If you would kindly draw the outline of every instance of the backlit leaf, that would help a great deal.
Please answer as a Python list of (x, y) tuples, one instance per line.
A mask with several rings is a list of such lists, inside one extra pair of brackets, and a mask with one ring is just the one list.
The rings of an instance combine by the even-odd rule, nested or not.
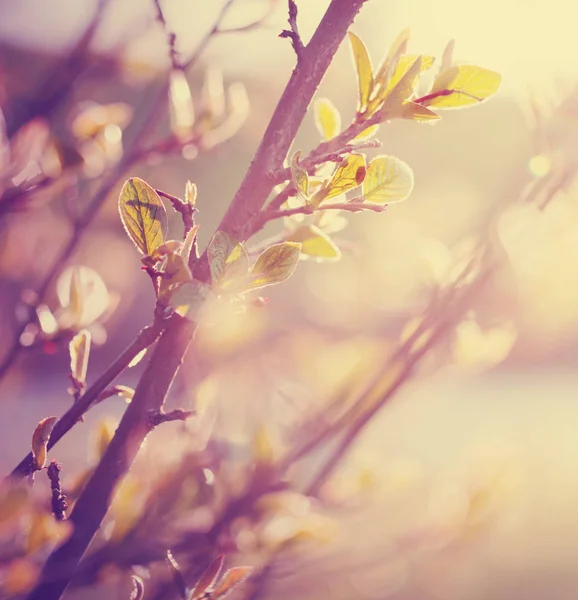
[(385, 59), (379, 69), (375, 77), (375, 87), (379, 86), (382, 90), (386, 85), (392, 69), (402, 55), (406, 53), (410, 37), (410, 29), (407, 28), (400, 33), (391, 46)]
[(362, 112), (367, 106), (373, 87), (373, 76), (372, 67), (368, 52), (364, 42), (358, 36), (349, 31), (349, 38), (357, 73), (358, 81), (358, 112)]
[(39, 422), (33, 433), (31, 447), (37, 469), (41, 469), (45, 466), (47, 451), (47, 445), (52, 431), (55, 424), (58, 420), (58, 417), (52, 416), (54, 417), (49, 417)]
[(199, 225), (195, 225), (188, 231), (186, 236), (182, 247), (180, 253), (184, 260), (188, 264), (190, 257), (197, 235), (198, 230), (200, 226)]
[(119, 208), (122, 222), (129, 236), (143, 254), (148, 255), (164, 242), (168, 226), (168, 222), (165, 208), (160, 198), (152, 187), (139, 178), (133, 177), (126, 182), (122, 189), (119, 200)]
[(444, 70), (452, 66), (453, 62), (453, 53), (455, 44), (455, 40), (453, 39), (448, 42), (445, 48), (442, 55), (440, 67), (440, 74)]
[(426, 122), (440, 119), (440, 116), (426, 107), (411, 101), (407, 101), (402, 106), (400, 110), (397, 114), (398, 118), (409, 119), (419, 122)]
[(274, 245), (268, 248), (261, 253), (251, 271), (250, 282), (249, 289), (255, 289), (282, 282), (289, 278), (292, 274), (296, 267), (299, 259), (301, 244), (292, 242), (284, 242)]
[(318, 191), (312, 199), (312, 204), (317, 207), (320, 202), (334, 197), (353, 189), (357, 187), (362, 183), (365, 176), (366, 164), (364, 155), (352, 153), (346, 157), (343, 161), (337, 168), (330, 181)]
[(234, 567), (226, 572), (215, 589), (214, 590), (211, 595), (211, 600), (220, 600), (242, 583), (252, 574), (252, 567), (240, 567)]
[(413, 172), (407, 164), (396, 157), (386, 155), (375, 157), (369, 164), (366, 177), (363, 184), (362, 191), (364, 197), (366, 201), (380, 204), (388, 204), (401, 201), (406, 199), (412, 191), (414, 183), (414, 179)]
[(221, 572), (224, 561), (224, 556), (220, 555), (213, 561), (201, 576), (194, 588), (191, 594), (191, 600), (194, 600), (198, 598), (202, 598), (205, 592), (211, 592)]
[(392, 118), (400, 108), (404, 102), (412, 96), (422, 70), (422, 57), (418, 56), (409, 66), (404, 61), (403, 69), (406, 69), (400, 77), (392, 87), (388, 86), (385, 98), (380, 110), (384, 119)]
[(70, 368), (72, 377), (79, 383), (85, 383), (89, 356), (90, 352), (91, 336), (90, 332), (86, 330), (82, 330), (77, 334), (76, 334), (69, 344), (70, 360)]
[(293, 231), (287, 241), (297, 242), (301, 243), (301, 252), (302, 258), (310, 257), (319, 260), (338, 260), (341, 256), (341, 252), (329, 236), (315, 225), (302, 225)]
[(330, 140), (340, 133), (341, 125), (341, 118), (339, 112), (332, 102), (326, 98), (320, 98), (315, 102), (314, 109), (315, 123), (317, 128), (324, 140)]
[(436, 78), (431, 91), (424, 99), (421, 104), (438, 108), (458, 108), (478, 103), (488, 98), (498, 91), (501, 83), (501, 74), (484, 68), (471, 65), (463, 65), (450, 67), (441, 72)]
[(211, 290), (209, 286), (197, 280), (193, 280), (182, 284), (172, 293), (170, 304), (176, 313), (182, 316), (186, 316), (192, 320), (196, 318), (200, 309), (211, 295)]
[(366, 141), (374, 137), (379, 129), (379, 124), (373, 125), (364, 130), (352, 139), (352, 143), (361, 142)]
[(219, 283), (220, 289), (233, 291), (239, 285), (241, 281), (246, 279), (250, 268), (249, 258), (246, 250), (241, 243), (237, 243), (230, 252), (225, 262), (225, 268), (224, 273)]
[(217, 231), (211, 240), (207, 249), (207, 254), (213, 283), (218, 284), (224, 273), (226, 260), (233, 249), (235, 245), (235, 243), (228, 234), (222, 231)]
[(299, 164), (300, 150), (291, 157), (291, 177), (293, 184), (303, 199), (307, 202), (309, 202), (309, 177), (308, 172)]
[(191, 272), (188, 266), (188, 262), (180, 253), (172, 252), (167, 254), (163, 269), (159, 287), (159, 301), (165, 303), (169, 303), (170, 291), (175, 286), (191, 280), (192, 276)]

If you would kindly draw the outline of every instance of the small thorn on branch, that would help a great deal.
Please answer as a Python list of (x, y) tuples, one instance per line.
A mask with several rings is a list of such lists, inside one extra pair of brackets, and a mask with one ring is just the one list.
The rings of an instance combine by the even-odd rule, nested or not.
[(151, 411), (149, 414), (149, 424), (151, 429), (165, 422), (176, 421), (184, 421), (195, 415), (195, 411), (189, 411), (182, 409), (175, 409), (169, 412), (157, 411)]
[(51, 502), (51, 508), (56, 520), (66, 520), (66, 511), (69, 507), (65, 496), (62, 492), (60, 478), (61, 466), (53, 459), (47, 469), (47, 474), (50, 481), (52, 495)]
[(283, 30), (278, 36), (282, 38), (289, 38), (296, 54), (298, 65), (303, 58), (302, 54), (305, 47), (299, 33), (297, 22), (298, 9), (295, 0), (288, 0), (289, 12), (289, 16), (288, 21), (290, 28), (289, 30)]

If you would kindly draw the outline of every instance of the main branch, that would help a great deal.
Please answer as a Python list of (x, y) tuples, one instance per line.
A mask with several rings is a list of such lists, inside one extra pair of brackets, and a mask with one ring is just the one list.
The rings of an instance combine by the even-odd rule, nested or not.
[[(271, 119), (256, 153), (242, 182), (218, 228), (235, 238), (240, 238), (245, 224), (259, 212), (265, 203), (275, 184), (271, 174), (279, 172), (283, 168), (283, 164), (312, 99), (339, 46), (352, 22), (366, 0), (333, 0), (310, 41), (301, 51), (301, 58), (295, 68)], [(205, 254), (197, 266), (196, 277), (204, 280), (208, 279), (208, 262)]]

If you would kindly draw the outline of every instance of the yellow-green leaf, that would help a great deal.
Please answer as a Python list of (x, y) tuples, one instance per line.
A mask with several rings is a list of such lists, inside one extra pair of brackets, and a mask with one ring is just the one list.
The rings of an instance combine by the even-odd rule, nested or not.
[(352, 139), (352, 143), (361, 142), (369, 140), (374, 137), (379, 129), (379, 125), (378, 124), (370, 126), (357, 135)]
[(435, 79), (431, 92), (420, 103), (424, 105), (439, 108), (459, 108), (481, 102), (496, 93), (501, 83), (501, 74), (487, 69), (471, 65), (464, 65), (450, 67), (441, 72)]
[(31, 447), (37, 470), (41, 469), (45, 466), (47, 451), (47, 446), (50, 436), (55, 424), (58, 420), (58, 417), (52, 416), (54, 417), (49, 417), (39, 422), (33, 433)]
[(323, 186), (312, 198), (312, 204), (317, 207), (321, 201), (326, 200), (344, 193), (357, 187), (364, 181), (366, 165), (364, 155), (352, 153), (346, 157), (343, 161), (337, 168), (330, 181)]
[(69, 345), (71, 377), (78, 383), (85, 383), (91, 342), (91, 333), (87, 330), (82, 330), (74, 336)]
[[(422, 57), (418, 56), (409, 66), (404, 62), (403, 68), (407, 68), (391, 88), (388, 84), (387, 92), (383, 103), (380, 109), (384, 119), (392, 118), (406, 100), (410, 98), (413, 94), (418, 80), (422, 70)], [(380, 92), (380, 98), (383, 97)]]
[(367, 106), (369, 98), (373, 89), (373, 73), (370, 58), (366, 47), (364, 43), (358, 36), (349, 31), (349, 38), (357, 73), (358, 81), (358, 112), (362, 112)]
[(300, 152), (294, 155), (291, 166), (291, 175), (293, 184), (299, 193), (306, 202), (309, 202), (309, 176), (306, 170), (298, 164), (298, 158)]
[(180, 253), (184, 260), (188, 263), (190, 258), (191, 252), (194, 246), (196, 239), (198, 230), (200, 226), (199, 225), (195, 225), (188, 231), (186, 236), (182, 247)]
[(341, 125), (341, 119), (339, 111), (329, 99), (325, 98), (320, 98), (315, 102), (314, 109), (315, 124), (318, 130), (325, 140), (330, 140), (340, 133)]
[(453, 53), (455, 44), (455, 40), (451, 39), (446, 46), (443, 52), (440, 67), (440, 74), (444, 70), (452, 66), (453, 62)]
[(401, 201), (406, 199), (412, 191), (414, 183), (414, 179), (413, 172), (407, 164), (396, 157), (383, 155), (374, 158), (370, 163), (367, 170), (367, 174), (361, 190), (366, 201), (381, 204), (388, 204)]
[(375, 77), (375, 85), (378, 85), (383, 88), (387, 83), (388, 78), (393, 65), (395, 65), (401, 56), (406, 53), (411, 33), (409, 28), (407, 28), (400, 33), (391, 46), (385, 59), (379, 69)]
[(301, 252), (302, 258), (310, 257), (319, 260), (338, 260), (341, 256), (341, 252), (329, 236), (318, 227), (314, 225), (302, 225), (293, 231), (287, 241), (297, 242), (301, 243)]
[(301, 244), (293, 242), (283, 242), (269, 247), (260, 254), (251, 271), (248, 289), (255, 289), (283, 282), (291, 276), (295, 269), (299, 259)]
[(435, 57), (429, 56), (405, 55), (399, 58), (399, 60), (392, 74), (387, 86), (387, 90), (393, 90), (405, 75), (415, 64), (419, 57), (421, 59), (419, 72), (416, 75), (412, 87), (415, 87), (420, 74), (421, 73), (431, 68), (435, 61)]
[(436, 113), (426, 107), (411, 101), (407, 101), (402, 106), (397, 116), (403, 119), (408, 119), (420, 122), (425, 122), (435, 120), (439, 120), (441, 117)]
[(164, 242), (168, 226), (168, 222), (165, 208), (160, 198), (153, 188), (141, 179), (134, 177), (128, 180), (123, 187), (119, 199), (119, 209), (122, 222), (129, 236), (143, 254), (148, 255)]
[(228, 234), (222, 231), (217, 231), (214, 235), (210, 242), (207, 250), (207, 254), (211, 273), (212, 281), (216, 284), (218, 284), (224, 273), (226, 260), (233, 249), (235, 245), (235, 243)]
[(193, 279), (192, 281), (181, 284), (173, 291), (170, 300), (170, 304), (178, 315), (189, 317), (192, 321), (196, 318), (201, 308), (212, 295), (210, 287), (202, 282)]
[(248, 254), (245, 248), (241, 243), (237, 243), (230, 252), (225, 261), (225, 268), (221, 279), (219, 283), (220, 288), (224, 290), (234, 291), (248, 275), (250, 267)]
[(166, 255), (166, 259), (163, 267), (162, 276), (160, 281), (158, 298), (163, 303), (168, 303), (172, 288), (176, 285), (192, 280), (192, 275), (186, 260), (180, 253), (175, 252), (171, 252)]

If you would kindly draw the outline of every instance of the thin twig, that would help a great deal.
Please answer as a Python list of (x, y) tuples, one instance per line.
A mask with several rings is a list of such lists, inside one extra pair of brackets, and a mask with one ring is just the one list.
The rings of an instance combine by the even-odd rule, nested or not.
[[(317, 496), (321, 488), (344, 458), (372, 419), (396, 394), (403, 385), (408, 381), (415, 368), (421, 361), (439, 342), (443, 338), (450, 333), (466, 311), (470, 308), (472, 299), (486, 283), (494, 272), (494, 265), (490, 265), (480, 274), (474, 283), (466, 289), (456, 306), (452, 306), (445, 319), (440, 319), (425, 343), (410, 353), (403, 362), (397, 360), (396, 364), (401, 364), (401, 368), (392, 381), (388, 383), (381, 396), (351, 424), (336, 448), (322, 466), (306, 489), (306, 495)], [(367, 393), (355, 404), (362, 405), (382, 383), (378, 381), (368, 389)]]
[(175, 409), (168, 412), (159, 411), (151, 412), (149, 415), (149, 422), (151, 427), (155, 427), (163, 423), (175, 421), (185, 421), (195, 415), (195, 411), (180, 409)]
[(169, 48), (169, 56), (172, 68), (177, 69), (181, 68), (181, 62), (180, 64), (179, 54), (176, 49), (176, 34), (169, 28), (161, 6), (160, 0), (153, 0), (157, 15), (157, 20), (162, 27), (167, 37), (167, 41)]
[(51, 507), (56, 520), (66, 520), (66, 511), (68, 508), (68, 504), (66, 500), (66, 496), (62, 493), (60, 478), (61, 466), (53, 459), (47, 469), (47, 473), (51, 486)]
[(85, 551), (99, 527), (107, 511), (116, 486), (129, 469), (141, 445), (152, 428), (149, 419), (151, 412), (161, 411), (166, 396), (191, 340), (195, 325), (175, 315), (161, 338), (135, 391), (135, 395), (124, 414), (114, 436), (95, 470), (75, 504), (69, 519), (74, 527), (71, 537), (51, 554), (44, 566), (38, 583), (28, 596), (28, 600), (58, 600), (66, 589)]
[(290, 28), (289, 30), (283, 30), (278, 36), (282, 38), (289, 38), (290, 40), (296, 55), (298, 64), (303, 60), (303, 51), (305, 47), (300, 36), (297, 22), (298, 10), (295, 0), (288, 0), (288, 8), (289, 14), (288, 21)]
[(184, 236), (186, 237), (187, 233), (195, 226), (194, 215), (197, 209), (190, 205), (190, 204), (175, 196), (159, 189), (155, 189), (158, 195), (169, 200), (175, 211), (179, 213), (183, 222), (184, 228)]
[[(165, 326), (163, 322), (159, 321), (143, 329), (132, 343), (108, 368), (101, 376), (62, 416), (56, 424), (50, 437), (47, 448), (50, 449), (71, 429), (99, 398), (110, 383), (123, 372), (137, 355), (154, 343)], [(31, 452), (13, 469), (8, 478), (21, 478), (25, 477), (34, 471), (34, 459)]]
[[(151, 104), (152, 108), (143, 120), (144, 125), (136, 135), (130, 150), (116, 167), (112, 169), (109, 176), (97, 191), (82, 217), (75, 222), (71, 238), (58, 255), (48, 272), (42, 280), (36, 291), (37, 299), (41, 302), (61, 271), (76, 249), (85, 230), (93, 221), (111, 191), (127, 169), (137, 162), (145, 159), (152, 154), (161, 153), (168, 147), (174, 148), (175, 139), (171, 136), (168, 140), (163, 140), (147, 147), (144, 143), (150, 134), (154, 131), (167, 101), (168, 83), (165, 83), (158, 91)], [(211, 28), (201, 40), (194, 52), (183, 64), (183, 69), (188, 69), (195, 65), (211, 40), (215, 35), (221, 32), (220, 26), (231, 7), (235, 4), (236, 0), (227, 0), (218, 15)], [(20, 342), (21, 336), (29, 325), (35, 318), (35, 313), (30, 307), (28, 313), (15, 332), (12, 344), (0, 363), (0, 380), (14, 363), (23, 347)]]

